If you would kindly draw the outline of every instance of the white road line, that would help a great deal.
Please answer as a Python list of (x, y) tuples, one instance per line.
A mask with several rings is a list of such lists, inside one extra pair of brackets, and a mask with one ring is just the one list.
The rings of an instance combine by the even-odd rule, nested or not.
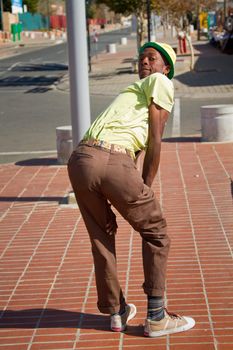
[(13, 68), (20, 64), (20, 62), (17, 62), (15, 63), (8, 68), (7, 71), (11, 71)]
[(173, 118), (172, 133), (172, 137), (179, 137), (180, 135), (180, 99), (178, 98), (175, 99), (174, 107)]
[(56, 150), (51, 150), (47, 151), (31, 151), (15, 152), (0, 152), (0, 156), (3, 155), (1, 156), (8, 155), (16, 155), (31, 154), (44, 154), (55, 153), (58, 151)]

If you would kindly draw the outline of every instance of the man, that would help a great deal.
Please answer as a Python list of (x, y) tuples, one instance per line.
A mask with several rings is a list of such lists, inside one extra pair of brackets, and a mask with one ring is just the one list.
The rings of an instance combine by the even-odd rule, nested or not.
[[(193, 327), (196, 322), (191, 318), (178, 316), (167, 312), (164, 306), (164, 298), (166, 267), (170, 241), (166, 231), (166, 222), (162, 215), (160, 206), (151, 187), (159, 165), (162, 134), (169, 115), (172, 109), (174, 97), (173, 85), (171, 81), (174, 74), (174, 67), (176, 56), (172, 47), (164, 43), (148, 42), (139, 51), (139, 74), (140, 80), (124, 89), (108, 108), (97, 118), (86, 133), (76, 150), (72, 153), (68, 165), (69, 175), (76, 198), (90, 237), (95, 268), (96, 283), (98, 298), (98, 307), (101, 313), (111, 314), (111, 329), (116, 332), (125, 330), (127, 322), (136, 315), (136, 307), (132, 304), (127, 304), (117, 278), (115, 244), (115, 236), (117, 228), (115, 216), (111, 208), (111, 204), (121, 214), (142, 237), (144, 278), (143, 288), (148, 300), (148, 306), (144, 332), (145, 336), (155, 337), (187, 330)], [(141, 175), (135, 164), (137, 153), (145, 149), (145, 156)]]

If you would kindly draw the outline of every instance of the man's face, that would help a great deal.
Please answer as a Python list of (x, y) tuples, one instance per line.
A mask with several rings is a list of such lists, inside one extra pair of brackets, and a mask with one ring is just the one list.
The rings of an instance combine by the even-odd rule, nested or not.
[(144, 49), (143, 53), (140, 54), (139, 59), (139, 75), (140, 79), (144, 78), (152, 74), (157, 72), (161, 73), (168, 74), (170, 67), (166, 65), (162, 56), (158, 51), (153, 48), (148, 48)]

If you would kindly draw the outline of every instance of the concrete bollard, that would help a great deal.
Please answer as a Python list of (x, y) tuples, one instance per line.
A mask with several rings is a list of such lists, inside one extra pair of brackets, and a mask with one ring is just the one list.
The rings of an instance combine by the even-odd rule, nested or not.
[(201, 121), (202, 137), (202, 141), (217, 142), (233, 141), (233, 104), (226, 104), (224, 105), (209, 105), (201, 107)]
[(50, 32), (50, 40), (55, 40), (56, 39), (55, 34), (56, 33)]
[(72, 133), (72, 126), (70, 125), (68, 126), (61, 126), (56, 128), (56, 133), (57, 153), (57, 160), (59, 164), (63, 165), (67, 164), (68, 161), (71, 154), (73, 150)]
[(108, 44), (107, 47), (107, 52), (112, 54), (116, 53), (116, 44), (112, 43), (110, 44)]
[(62, 36), (61, 34), (62, 39), (66, 40), (67, 39), (67, 35), (66, 32), (62, 32)]
[(127, 45), (127, 38), (126, 37), (122, 37), (120, 41), (121, 45)]

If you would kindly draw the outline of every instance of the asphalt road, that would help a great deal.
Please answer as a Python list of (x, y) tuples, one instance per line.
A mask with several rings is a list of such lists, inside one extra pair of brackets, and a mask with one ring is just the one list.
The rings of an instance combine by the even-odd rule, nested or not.
[[(68, 70), (68, 66), (67, 43), (57, 45), (53, 45), (49, 47), (37, 48), (26, 48), (21, 50), (21, 54), (15, 56), (0, 60), (0, 153), (0, 163), (16, 162), (16, 161), (38, 157), (56, 155), (56, 126), (70, 125), (70, 118), (69, 95), (56, 90), (54, 86)], [(119, 42), (120, 37), (130, 34), (130, 28), (125, 29), (102, 34), (97, 47), (98, 52), (106, 49), (107, 43)], [(93, 96), (91, 99), (91, 106), (92, 120), (114, 97)], [(96, 48), (91, 41), (91, 55), (96, 54)]]
[[(15, 162), (43, 157), (56, 156), (56, 126), (70, 125), (70, 119), (69, 94), (59, 91), (54, 88), (54, 84), (67, 72), (67, 48), (66, 44), (60, 44), (58, 45), (29, 51), (25, 50), (24, 54), (9, 58), (0, 61), (0, 163), (4, 163)], [(180, 123), (178, 136), (185, 138), (191, 136), (196, 137), (200, 137), (200, 106), (207, 104), (230, 103), (232, 102), (230, 98), (209, 99), (193, 99), (181, 98), (175, 106), (179, 105)], [(114, 96), (95, 95), (91, 97), (91, 114), (92, 120), (111, 102)], [(116, 32), (114, 33), (105, 33), (99, 42), (103, 46), (99, 46), (99, 50), (105, 49), (107, 42), (118, 42), (123, 33)], [(174, 119), (172, 115), (169, 120), (165, 131), (164, 138), (171, 142), (171, 136), (174, 136)]]

